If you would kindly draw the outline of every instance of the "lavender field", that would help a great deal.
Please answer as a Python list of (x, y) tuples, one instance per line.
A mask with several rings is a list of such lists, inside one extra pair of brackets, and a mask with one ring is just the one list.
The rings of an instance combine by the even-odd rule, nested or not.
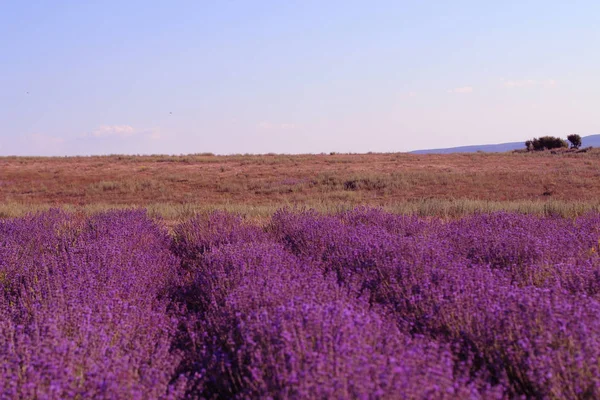
[(494, 399), (499, 398), (583, 399), (600, 398), (600, 214), (591, 214), (575, 219), (539, 217), (507, 213), (483, 214), (452, 221), (395, 215), (372, 209), (358, 209), (334, 216), (308, 211), (279, 210), (264, 227), (255, 225), (236, 215), (216, 212), (181, 223), (171, 232), (143, 211), (112, 211), (88, 217), (56, 210), (0, 222), (0, 398), (50, 399), (73, 398), (122, 399), (238, 398), (305, 399)]

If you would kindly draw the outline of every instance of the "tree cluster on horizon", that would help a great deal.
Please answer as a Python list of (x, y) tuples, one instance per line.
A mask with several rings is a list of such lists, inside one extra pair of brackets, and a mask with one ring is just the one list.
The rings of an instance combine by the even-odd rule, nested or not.
[[(567, 141), (558, 137), (550, 136), (544, 136), (539, 138), (535, 138), (531, 140), (526, 140), (525, 145), (528, 151), (540, 151), (553, 149), (566, 148), (570, 147)], [(577, 149), (581, 146), (582, 142), (581, 136), (577, 134), (571, 134), (567, 136), (567, 138), (571, 145), (570, 148)]]

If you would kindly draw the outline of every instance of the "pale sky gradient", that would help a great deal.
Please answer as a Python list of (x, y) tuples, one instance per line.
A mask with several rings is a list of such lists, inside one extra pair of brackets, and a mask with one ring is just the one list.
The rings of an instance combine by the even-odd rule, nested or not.
[(384, 152), (518, 141), (542, 135), (600, 134), (600, 1), (375, 1), (330, 0), (280, 1), (202, 0), (190, 1), (0, 1), (0, 155), (177, 154), (212, 152), (219, 154), (256, 153)]

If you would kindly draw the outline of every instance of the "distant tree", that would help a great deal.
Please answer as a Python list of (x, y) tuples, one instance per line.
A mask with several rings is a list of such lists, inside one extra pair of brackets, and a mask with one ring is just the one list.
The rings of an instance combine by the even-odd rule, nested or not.
[(571, 143), (571, 148), (578, 149), (582, 144), (582, 140), (579, 134), (572, 134), (567, 136), (568, 141)]
[(528, 151), (532, 151), (534, 150), (533, 145), (533, 141), (531, 140), (527, 140), (525, 143), (525, 145)]
[(534, 140), (529, 140), (525, 143), (529, 151), (530, 150), (538, 151), (550, 149), (564, 148), (568, 148), (568, 143), (564, 140), (560, 138), (556, 137), (548, 136), (537, 138), (532, 139)]

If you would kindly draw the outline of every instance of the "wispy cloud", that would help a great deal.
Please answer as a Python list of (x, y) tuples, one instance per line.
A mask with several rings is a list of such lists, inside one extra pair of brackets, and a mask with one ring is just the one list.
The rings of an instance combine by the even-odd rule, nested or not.
[(118, 139), (126, 139), (134, 137), (143, 138), (151, 140), (159, 140), (163, 138), (163, 136), (159, 130), (160, 129), (142, 130), (137, 129), (130, 125), (104, 125), (100, 126), (90, 133), (82, 135), (85, 138), (92, 138), (105, 139), (109, 138)]
[(129, 137), (134, 135), (138, 133), (132, 126), (128, 125), (102, 125), (90, 134), (94, 137)]
[(263, 121), (257, 124), (258, 128), (266, 130), (292, 130), (297, 128), (299, 127), (295, 124), (291, 123), (275, 123), (267, 121)]
[(528, 79), (524, 80), (505, 80), (503, 83), (504, 86), (508, 88), (518, 88), (538, 86), (548, 87), (552, 87), (556, 86), (557, 82), (553, 79), (543, 80), (537, 80)]
[(473, 87), (469, 86), (465, 86), (463, 87), (459, 87), (452, 89), (451, 89), (446, 92), (451, 93), (464, 94), (468, 94), (473, 92)]
[(162, 138), (162, 136), (160, 132), (156, 131), (151, 131), (147, 133), (148, 138), (149, 138), (153, 140), (158, 140)]

